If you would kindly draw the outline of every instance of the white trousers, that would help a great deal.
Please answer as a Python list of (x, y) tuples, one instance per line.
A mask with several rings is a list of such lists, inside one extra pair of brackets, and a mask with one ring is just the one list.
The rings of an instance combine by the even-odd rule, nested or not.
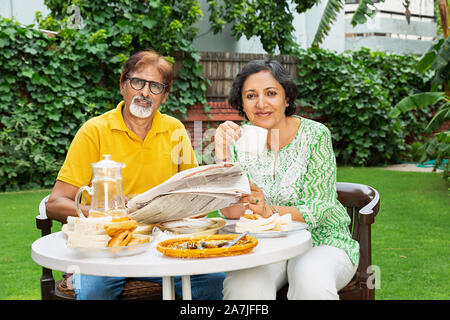
[(288, 260), (276, 263), (253, 268), (228, 272), (224, 281), (223, 290), (224, 300), (275, 300), (277, 291), (283, 287), (288, 281), (289, 287), (287, 297), (291, 300), (306, 300), (310, 299), (319, 300), (339, 300), (338, 291), (347, 285), (353, 277), (357, 269), (357, 265), (353, 265), (344, 250), (330, 246), (322, 245), (323, 246), (313, 247), (303, 254)]

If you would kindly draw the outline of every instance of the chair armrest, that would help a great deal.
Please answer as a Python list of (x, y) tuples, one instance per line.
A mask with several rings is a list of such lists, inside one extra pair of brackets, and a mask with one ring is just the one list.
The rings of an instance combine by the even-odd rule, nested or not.
[(48, 200), (49, 196), (49, 195), (42, 199), (39, 205), (39, 214), (36, 218), (36, 224), (37, 228), (41, 230), (41, 231), (42, 237), (51, 233), (52, 221), (51, 219), (48, 219), (46, 212), (46, 204)]
[(356, 183), (341, 182), (337, 182), (336, 187), (338, 195), (338, 199), (345, 207), (350, 208), (361, 208), (358, 210), (360, 221), (360, 223), (367, 224), (371, 224), (374, 222), (374, 218), (378, 212), (379, 208), (379, 203), (380, 199), (379, 194), (377, 190), (367, 185)]
[(373, 194), (373, 199), (366, 205), (359, 210), (359, 216), (361, 225), (362, 224), (370, 224), (374, 223), (375, 216), (376, 216), (379, 210), (380, 202), (380, 198), (379, 194), (377, 190), (371, 187), (368, 187), (372, 190)]
[(42, 199), (39, 205), (39, 217), (42, 219), (46, 219), (48, 218), (46, 212), (46, 205), (48, 201), (49, 197), (49, 195), (46, 196), (46, 197)]

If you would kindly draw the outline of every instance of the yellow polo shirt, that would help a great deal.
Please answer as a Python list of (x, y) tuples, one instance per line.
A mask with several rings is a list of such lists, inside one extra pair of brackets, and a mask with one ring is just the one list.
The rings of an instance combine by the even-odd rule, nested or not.
[(123, 104), (122, 100), (115, 109), (93, 118), (84, 123), (75, 136), (68, 151), (65, 161), (59, 172), (57, 179), (78, 187), (91, 184), (93, 172), (90, 164), (100, 161), (105, 154), (111, 155), (111, 159), (126, 164), (122, 170), (123, 186), (125, 196), (142, 193), (151, 188), (160, 184), (178, 172), (198, 166), (189, 138), (183, 124), (178, 120), (170, 116), (162, 114), (157, 110), (154, 116), (151, 129), (143, 141), (125, 125), (121, 111)]

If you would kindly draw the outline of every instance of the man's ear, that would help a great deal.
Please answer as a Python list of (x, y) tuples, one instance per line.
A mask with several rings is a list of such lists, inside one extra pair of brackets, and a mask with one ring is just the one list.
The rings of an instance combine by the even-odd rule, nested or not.
[(121, 82), (119, 82), (120, 92), (122, 95), (123, 97), (124, 93), (125, 87), (124, 89), (125, 84)]
[(169, 92), (167, 92), (169, 91), (165, 92), (163, 99), (162, 98), (161, 104), (163, 104), (166, 100), (167, 96), (168, 98)]

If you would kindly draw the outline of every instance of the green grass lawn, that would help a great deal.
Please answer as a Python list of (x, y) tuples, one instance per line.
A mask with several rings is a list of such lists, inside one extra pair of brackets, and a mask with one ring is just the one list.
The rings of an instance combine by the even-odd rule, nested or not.
[(35, 225), (35, 217), (38, 213), (38, 205), (42, 198), (50, 192), (48, 191), (31, 191), (29, 192), (22, 192), (0, 193), (0, 215), (1, 219), (0, 228), (1, 239), (0, 246), (0, 299), (40, 299), (40, 294), (39, 279), (41, 275), (41, 268), (31, 260), (31, 243), (41, 236)]
[(446, 184), (439, 173), (401, 172), (372, 168), (338, 168), (338, 181), (356, 182), (371, 185), (379, 191), (381, 202), (380, 209), (372, 229), (372, 263), (380, 268), (380, 289), (376, 290), (376, 299), (450, 299), (450, 284), (448, 277), (450, 267), (449, 260), (450, 236), (450, 199)]
[[(438, 173), (395, 172), (376, 168), (338, 168), (338, 181), (354, 182), (372, 185), (381, 193), (381, 207), (372, 230), (373, 263), (380, 269), (380, 288), (376, 290), (376, 299), (450, 299), (450, 283), (448, 279), (449, 262), (450, 198), (444, 181)], [(41, 268), (31, 260), (31, 243), (41, 235), (35, 226), (35, 217), (38, 213), (39, 202), (50, 191), (43, 190), (24, 192), (0, 193), (0, 232), (1, 236), (0, 247), (0, 299), (40, 299), (39, 279), (41, 275)], [(54, 230), (60, 230), (60, 223), (54, 223)]]

